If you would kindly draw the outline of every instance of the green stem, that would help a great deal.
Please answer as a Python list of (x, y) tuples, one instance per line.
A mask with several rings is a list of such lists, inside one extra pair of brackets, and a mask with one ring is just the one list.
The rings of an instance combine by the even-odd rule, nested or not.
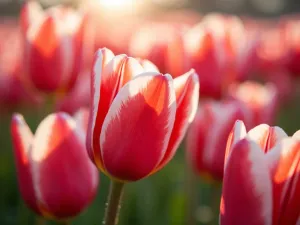
[(189, 163), (186, 163), (186, 194), (187, 192), (186, 201), (187, 201), (186, 208), (186, 225), (195, 225), (196, 223), (196, 219), (195, 214), (197, 206), (197, 203), (199, 199), (199, 194), (196, 190), (197, 182), (197, 178)]
[(118, 181), (112, 180), (111, 180), (109, 196), (108, 197), (107, 207), (105, 213), (105, 217), (103, 223), (103, 225), (116, 225), (118, 222), (119, 213), (121, 205), (120, 205), (123, 192), (124, 184), (124, 183)]

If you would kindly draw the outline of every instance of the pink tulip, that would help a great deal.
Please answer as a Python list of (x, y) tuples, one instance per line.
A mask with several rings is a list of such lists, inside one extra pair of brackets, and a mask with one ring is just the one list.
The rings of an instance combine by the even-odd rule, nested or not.
[(190, 29), (184, 37), (185, 47), (190, 65), (201, 77), (200, 81), (201, 85), (201, 95), (205, 97), (215, 98), (218, 99), (222, 97), (224, 92), (232, 81), (236, 80), (243, 71), (247, 63), (248, 53), (244, 46), (237, 46), (236, 42), (242, 43), (240, 35), (244, 32), (242, 24), (236, 17), (227, 17), (217, 14), (211, 14), (203, 18), (201, 22)]
[(299, 164), (300, 160), (299, 148), (300, 146), (299, 131), (295, 133), (293, 137), (287, 137), (287, 135), (280, 127), (271, 127), (265, 124), (262, 124), (254, 128), (247, 133), (243, 122), (237, 121), (229, 137), (226, 152), (222, 197), (220, 209), (221, 213), (220, 220), (220, 224), (224, 225), (228, 224), (233, 225), (237, 224), (254, 225), (297, 225), (300, 221), (300, 204), (299, 200), (300, 186), (299, 180), (300, 170)]
[(135, 181), (150, 175), (165, 166), (173, 157), (182, 139), (189, 124), (193, 119), (197, 108), (199, 87), (198, 79), (196, 73), (192, 70), (173, 80), (169, 74), (164, 75), (157, 72), (144, 72), (145, 70), (136, 59), (123, 55), (115, 56), (109, 49), (99, 49), (96, 55), (91, 82), (92, 96), (91, 107), (87, 137), (87, 147), (89, 155), (94, 163), (106, 174), (116, 179), (124, 181)]
[(24, 56), (25, 73), (34, 86), (41, 91), (48, 92), (60, 92), (65, 93), (73, 87), (82, 66), (84, 33), (86, 25), (86, 21), (84, 17), (78, 13), (66, 7), (60, 6), (53, 7), (44, 12), (39, 12), (35, 3), (27, 2), (24, 7), (21, 14), (21, 24), (23, 32), (24, 44), (25, 49)]
[(24, 201), (35, 212), (47, 218), (58, 220), (67, 220), (77, 215), (88, 206), (95, 196), (98, 184), (98, 173), (96, 168), (89, 159), (84, 144), (84, 131), (81, 126), (74, 121), (71, 117), (64, 113), (56, 113), (48, 116), (42, 121), (34, 135), (31, 132), (28, 126), (21, 115), (17, 114), (13, 116), (11, 127), (11, 131), (14, 149), (15, 159), (17, 170), (17, 175), (20, 191)]
[(276, 115), (278, 103), (278, 94), (277, 90), (273, 84), (268, 84), (264, 85), (254, 82), (249, 81), (239, 84), (234, 84), (230, 86), (229, 91), (229, 96), (233, 99), (238, 101), (245, 105), (252, 111), (253, 119), (252, 123), (252, 127), (262, 123), (273, 124)]
[(207, 102), (203, 102), (197, 113), (194, 121), (191, 125), (187, 135), (187, 159), (197, 174), (210, 177), (217, 180), (222, 180), (224, 163), (225, 150), (227, 138), (231, 130), (234, 123), (237, 119), (242, 119), (250, 122), (251, 115), (247, 109), (237, 102), (219, 102), (209, 101)]

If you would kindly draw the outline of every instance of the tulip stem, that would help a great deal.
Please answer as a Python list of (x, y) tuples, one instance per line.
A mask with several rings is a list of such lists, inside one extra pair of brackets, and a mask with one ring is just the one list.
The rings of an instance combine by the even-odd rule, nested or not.
[(118, 222), (119, 212), (121, 207), (120, 203), (121, 203), (122, 194), (123, 194), (124, 183), (118, 181), (112, 180), (111, 181), (110, 188), (107, 205), (105, 213), (105, 217), (103, 223), (103, 225), (116, 225)]

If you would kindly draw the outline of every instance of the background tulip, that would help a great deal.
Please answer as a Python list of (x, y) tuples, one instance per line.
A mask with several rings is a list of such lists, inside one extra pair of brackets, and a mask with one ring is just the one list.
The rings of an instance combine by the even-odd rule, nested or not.
[(275, 120), (276, 114), (278, 107), (278, 92), (274, 85), (269, 83), (269, 84), (264, 85), (257, 83), (248, 81), (240, 84), (234, 84), (230, 86), (228, 91), (230, 98), (238, 101), (241, 103), (246, 105), (246, 107), (250, 109), (252, 114), (252, 127), (262, 123), (273, 124)]
[[(78, 75), (80, 69), (83, 45), (83, 38), (86, 20), (83, 20), (83, 16), (67, 7), (57, 6), (49, 9), (45, 12), (38, 13), (40, 16), (35, 16), (30, 14), (37, 12), (35, 4), (29, 2), (24, 7), (21, 19), (21, 25), (23, 25), (23, 33), (25, 49), (24, 58), (25, 72), (29, 79), (38, 90), (46, 92), (52, 92), (56, 91), (61, 92), (66, 92), (73, 87)], [(34, 20), (30, 18), (34, 16)]]
[(239, 103), (233, 102), (222, 102), (222, 103), (211, 101), (203, 102), (199, 108), (194, 121), (190, 127), (187, 136), (187, 163), (190, 163), (197, 174), (211, 177), (217, 180), (222, 180), (223, 176), (223, 172), (225, 152), (226, 142), (229, 134), (235, 121), (239, 118), (248, 121), (251, 119), (251, 115), (249, 111)]
[[(84, 145), (84, 133), (83, 128), (74, 121), (71, 117), (64, 113), (59, 113), (55, 114), (51, 114), (42, 121), (34, 136), (21, 115), (14, 114), (11, 125), (11, 131), (14, 149), (18, 180), (21, 194), (26, 204), (37, 213), (51, 219), (62, 220), (67, 220), (79, 214), (94, 198), (97, 190), (98, 182), (98, 175), (97, 170), (89, 160)], [(61, 188), (57, 189), (58, 185)]]

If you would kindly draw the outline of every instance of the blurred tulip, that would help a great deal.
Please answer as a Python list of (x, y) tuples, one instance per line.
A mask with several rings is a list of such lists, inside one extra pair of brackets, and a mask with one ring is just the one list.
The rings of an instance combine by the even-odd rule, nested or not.
[(190, 127), (187, 136), (187, 159), (196, 173), (208, 178), (212, 178), (218, 180), (222, 180), (223, 176), (223, 172), (225, 152), (226, 142), (229, 134), (235, 121), (238, 119), (242, 119), (246, 121), (250, 121), (250, 113), (245, 107), (237, 102), (219, 102), (209, 101), (203, 103), (199, 108), (194, 121)]
[[(174, 77), (180, 76), (185, 72), (191, 68), (188, 61), (184, 47), (183, 34), (185, 27), (181, 25), (177, 25), (164, 23), (151, 23), (143, 26), (134, 34), (130, 42), (129, 51), (131, 55), (145, 59), (148, 59), (154, 63), (162, 73), (170, 73)], [(156, 38), (161, 35), (164, 33), (163, 38)]]
[(26, 204), (34, 211), (38, 214), (50, 219), (61, 220), (67, 220), (79, 214), (92, 201), (96, 194), (98, 183), (98, 173), (96, 168), (89, 159), (84, 144), (84, 132), (81, 126), (77, 124), (71, 117), (64, 113), (57, 113), (50, 115), (43, 120), (36, 131), (35, 135), (32, 134), (28, 126), (21, 115), (15, 114), (12, 120), (11, 127), (18, 181), (21, 194)]
[(255, 82), (247, 81), (240, 84), (234, 84), (229, 87), (229, 97), (240, 102), (250, 109), (252, 113), (252, 123), (251, 127), (255, 126), (262, 123), (272, 124), (274, 123), (278, 106), (278, 94), (277, 90), (273, 84), (269, 84), (263, 85)]
[(240, 74), (244, 70), (247, 63), (248, 53), (244, 46), (238, 46), (237, 42), (241, 43), (241, 34), (244, 32), (242, 23), (235, 17), (227, 17), (217, 14), (211, 14), (204, 17), (202, 21), (189, 30), (185, 36), (184, 40), (190, 66), (195, 69), (197, 73), (201, 75), (200, 84), (201, 82), (201, 95), (207, 97), (219, 99), (223, 96), (223, 93), (231, 82), (237, 79)]
[(84, 32), (87, 21), (83, 16), (69, 8), (62, 6), (53, 7), (44, 12), (34, 13), (35, 12), (40, 11), (36, 9), (37, 6), (29, 1), (24, 7), (21, 14), (21, 23), (23, 30), (23, 35), (25, 48), (24, 57), (25, 72), (29, 79), (38, 90), (46, 92), (53, 92), (55, 91), (64, 93), (71, 89), (74, 85), (82, 65)]
[(263, 27), (259, 29), (260, 34), (260, 39), (256, 54), (257, 54), (258, 65), (257, 65), (259, 72), (263, 73), (272, 71), (280, 69), (281, 70), (285, 67), (286, 61), (286, 56), (287, 48), (284, 36), (282, 30), (281, 30), (276, 27)]
[[(87, 147), (89, 155), (94, 163), (106, 174), (118, 180), (125, 181), (135, 181), (143, 178), (159, 170), (169, 162), (175, 153), (185, 133), (187, 127), (194, 117), (198, 102), (199, 83), (196, 73), (192, 70), (173, 80), (169, 74), (164, 75), (157, 72), (146, 72), (136, 59), (123, 55), (115, 55), (109, 50), (104, 48), (97, 52), (91, 81), (92, 95), (91, 107), (87, 137)], [(120, 141), (115, 141), (120, 137)]]
[(262, 124), (254, 128), (247, 133), (243, 122), (237, 121), (229, 137), (226, 152), (222, 198), (220, 208), (221, 215), (220, 220), (221, 225), (249, 224), (264, 225), (295, 225), (299, 224), (300, 208), (299, 197), (300, 185), (299, 181), (300, 169), (299, 165), (300, 159), (299, 148), (300, 146), (299, 131), (295, 133), (293, 137), (287, 137), (287, 135), (280, 127), (271, 127), (265, 124)]
[(22, 49), (20, 33), (19, 29), (16, 22), (12, 21), (2, 21), (0, 25), (0, 90), (0, 99), (1, 111), (14, 107), (22, 105), (33, 104), (38, 104), (41, 100), (39, 96), (30, 89), (30, 87), (26, 87), (21, 78), (21, 74), (22, 69), (21, 64)]
[(266, 72), (264, 73), (262, 78), (267, 82), (271, 83), (276, 87), (277, 91), (277, 95), (279, 104), (283, 104), (287, 102), (292, 99), (297, 90), (298, 89), (294, 87), (294, 82), (293, 77), (289, 75), (291, 74), (285, 69), (275, 69), (272, 71)]

